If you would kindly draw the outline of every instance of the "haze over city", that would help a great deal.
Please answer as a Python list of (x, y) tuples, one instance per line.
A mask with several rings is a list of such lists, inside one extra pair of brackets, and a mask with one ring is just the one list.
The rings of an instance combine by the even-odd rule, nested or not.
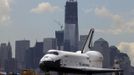
[[(54, 37), (54, 34), (55, 30), (60, 30), (60, 25), (56, 22), (59, 22), (64, 25), (64, 14), (65, 4), (66, 0), (0, 0), (0, 36), (1, 34), (0, 43), (1, 43), (10, 41), (12, 46), (14, 47), (15, 39), (16, 40), (20, 40), (27, 39), (31, 41), (33, 47), (33, 44), (34, 46), (36, 39), (37, 41), (41, 41), (44, 39), (42, 38), (50, 37)], [(128, 54), (134, 66), (134, 60), (132, 60), (134, 52), (133, 50), (134, 48), (134, 39), (133, 41), (134, 33), (134, 9), (133, 0), (83, 0), (76, 0), (79, 2), (78, 5), (78, 13), (79, 21), (78, 19), (79, 25), (79, 33), (82, 34), (88, 34), (89, 29), (93, 27), (94, 29), (95, 27), (95, 35), (94, 40), (95, 40), (102, 37), (103, 38), (108, 41), (110, 45), (116, 45), (119, 49)], [(13, 54), (14, 52), (14, 48), (13, 49)]]

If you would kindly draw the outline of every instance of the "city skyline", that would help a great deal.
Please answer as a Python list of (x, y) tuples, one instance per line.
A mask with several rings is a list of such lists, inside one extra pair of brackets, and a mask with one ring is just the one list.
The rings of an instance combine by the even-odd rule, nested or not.
[[(36, 40), (42, 41), (44, 39), (42, 38), (50, 37), (54, 37), (54, 34), (55, 30), (59, 30), (60, 26), (56, 23), (54, 21), (56, 20), (60, 22), (64, 25), (64, 14), (65, 4), (66, 0), (43, 0), (45, 1), (39, 0), (37, 1), (29, 0), (2, 0), (0, 2), (0, 31), (1, 29), (0, 36), (1, 34), (0, 42), (6, 42), (10, 41), (14, 48), (15, 40), (19, 40), (26, 39), (31, 40), (32, 44), (33, 45), (34, 45)], [(96, 31), (95, 32), (95, 40), (101, 37), (108, 41), (110, 45), (115, 45), (122, 50), (124, 51), (122, 52), (127, 52), (129, 56), (133, 57), (134, 42), (133, 40), (134, 34), (133, 36), (134, 30), (133, 31), (134, 25), (134, 15), (133, 0), (125, 1), (126, 0), (121, 0), (115, 1), (117, 0), (108, 0), (110, 1), (104, 0), (99, 1), (97, 0), (87, 0), (81, 1), (83, 0), (76, 0), (78, 1), (78, 5), (79, 29), (80, 34), (87, 34), (89, 29), (93, 27)]]

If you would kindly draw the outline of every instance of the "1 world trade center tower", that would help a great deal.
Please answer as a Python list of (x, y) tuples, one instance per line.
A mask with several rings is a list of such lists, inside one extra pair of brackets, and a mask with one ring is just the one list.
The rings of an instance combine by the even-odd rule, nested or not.
[(64, 50), (69, 51), (77, 51), (78, 49), (78, 41), (79, 37), (78, 26), (78, 11), (77, 4), (77, 0), (67, 0), (65, 7), (65, 24), (64, 39)]

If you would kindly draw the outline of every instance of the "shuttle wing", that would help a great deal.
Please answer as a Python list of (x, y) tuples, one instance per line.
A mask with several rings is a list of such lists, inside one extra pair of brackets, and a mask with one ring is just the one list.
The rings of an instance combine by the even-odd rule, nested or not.
[(114, 73), (119, 72), (117, 73), (124, 71), (120, 69), (112, 69), (106, 68), (102, 68), (88, 67), (66, 67), (66, 70), (68, 68), (70, 70), (74, 73), (80, 73), (84, 74), (82, 73), (87, 74), (91, 74), (104, 73), (109, 73), (116, 72)]

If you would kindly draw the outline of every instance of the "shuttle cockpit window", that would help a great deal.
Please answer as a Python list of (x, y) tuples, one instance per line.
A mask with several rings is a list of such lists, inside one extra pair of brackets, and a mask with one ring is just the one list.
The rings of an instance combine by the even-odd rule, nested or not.
[(49, 52), (46, 54), (50, 54), (59, 55), (59, 53), (57, 52)]

